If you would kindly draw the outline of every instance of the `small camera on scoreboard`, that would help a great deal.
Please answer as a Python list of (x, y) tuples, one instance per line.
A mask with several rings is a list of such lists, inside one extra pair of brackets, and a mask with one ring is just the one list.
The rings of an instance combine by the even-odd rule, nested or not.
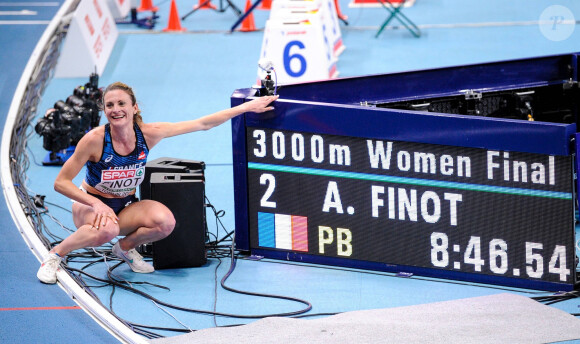
[(272, 78), (272, 73), (273, 71), (275, 76), (275, 72), (274, 67), (272, 61), (262, 59), (257, 63), (260, 69), (266, 72), (266, 76), (259, 81), (261, 82), (259, 92), (259, 96), (266, 96), (275, 95), (277, 90), (277, 83)]
[(275, 93), (275, 88), (274, 81), (272, 80), (270, 72), (267, 72), (267, 74), (265, 78), (261, 80), (261, 85), (260, 92), (259, 96), (267, 96), (274, 95)]

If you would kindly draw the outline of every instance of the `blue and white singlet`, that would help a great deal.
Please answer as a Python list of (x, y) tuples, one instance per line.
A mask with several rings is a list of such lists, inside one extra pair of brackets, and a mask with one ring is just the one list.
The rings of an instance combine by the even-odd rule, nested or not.
[(142, 183), (145, 173), (145, 167), (149, 151), (143, 133), (135, 122), (134, 127), (136, 138), (136, 146), (133, 152), (125, 156), (118, 154), (113, 147), (109, 123), (105, 125), (105, 131), (103, 149), (101, 157), (97, 163), (89, 161), (86, 164), (86, 171), (85, 182), (100, 192), (118, 197), (125, 197), (133, 193), (136, 188)]

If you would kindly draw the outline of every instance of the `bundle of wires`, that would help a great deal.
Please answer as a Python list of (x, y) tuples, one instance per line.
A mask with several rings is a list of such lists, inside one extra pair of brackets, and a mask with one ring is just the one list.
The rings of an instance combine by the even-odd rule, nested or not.
[[(218, 328), (216, 316), (243, 319), (259, 319), (269, 317), (291, 317), (303, 315), (312, 309), (311, 303), (305, 300), (288, 296), (252, 292), (236, 289), (226, 285), (226, 281), (232, 274), (236, 266), (236, 260), (240, 258), (240, 254), (234, 250), (234, 231), (226, 231), (220, 219), (226, 213), (216, 210), (206, 197), (207, 206), (213, 210), (216, 221), (216, 228), (215, 233), (209, 233), (214, 239), (206, 243), (207, 258), (219, 260), (214, 272), (215, 277), (213, 309), (209, 310), (189, 308), (174, 304), (158, 299), (138, 288), (141, 285), (147, 285), (167, 290), (171, 290), (168, 287), (143, 281), (139, 282), (125, 280), (116, 275), (114, 270), (125, 263), (111, 253), (111, 243), (98, 248), (88, 248), (75, 251), (67, 255), (63, 261), (63, 267), (76, 282), (81, 286), (102, 306), (134, 332), (151, 339), (164, 337), (154, 330), (179, 333), (196, 331), (181, 322), (160, 306), (181, 311), (209, 315), (214, 317), (214, 325)], [(236, 293), (253, 296), (287, 300), (303, 304), (303, 308), (296, 311), (268, 314), (231, 314), (217, 311), (218, 279), (218, 271), (223, 259), (229, 259), (230, 267), (226, 274), (222, 277), (219, 284), (223, 289)], [(151, 301), (181, 324), (184, 328), (172, 328), (133, 323), (122, 318), (115, 313), (113, 305), (113, 297), (118, 287)], [(97, 264), (106, 264), (106, 278), (101, 278), (87, 272), (88, 268)], [(92, 289), (104, 287), (110, 288), (108, 305), (104, 303)], [(53, 234), (44, 237), (45, 231), (40, 231), (50, 247), (63, 240)], [(38, 213), (44, 216), (50, 216), (47, 208), (44, 203), (54, 206), (59, 205), (48, 203), (43, 201), (43, 210)], [(223, 237), (218, 238), (220, 227), (224, 233)], [(37, 196), (34, 198), (44, 200), (44, 196)], [(334, 313), (313, 315), (329, 315)], [(80, 265), (80, 268), (71, 267)], [(60, 226), (64, 227), (61, 223), (57, 222)], [(54, 221), (58, 220), (51, 216)]]
[[(26, 172), (30, 166), (26, 151), (29, 137), (35, 132), (31, 123), (35, 118), (39, 102), (58, 60), (60, 47), (66, 35), (68, 23), (61, 23), (56, 29), (41, 52), (39, 61), (34, 68), (17, 112), (10, 139), (10, 170), (17, 196), (24, 212), (32, 226), (37, 232), (40, 239), (48, 247), (51, 241), (41, 234), (46, 228), (40, 215), (43, 210), (43, 199), (36, 198), (26, 187), (27, 181)], [(71, 7), (69, 14), (76, 8), (78, 2)]]
[[(580, 297), (580, 290), (574, 290), (567, 292), (561, 292), (550, 295), (545, 296), (531, 297), (535, 300), (546, 305), (552, 305), (561, 302), (573, 299)], [(580, 316), (580, 313), (570, 313), (575, 316)]]

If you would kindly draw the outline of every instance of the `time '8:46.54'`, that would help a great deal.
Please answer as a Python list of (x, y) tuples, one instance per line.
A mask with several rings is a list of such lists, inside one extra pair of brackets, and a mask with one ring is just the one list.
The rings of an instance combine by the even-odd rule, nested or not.
[[(519, 267), (510, 267), (508, 259), (508, 244), (503, 239), (495, 238), (490, 240), (487, 246), (489, 269), (492, 273), (500, 275), (510, 275), (513, 277), (519, 277), (521, 271)], [(431, 262), (435, 267), (446, 268), (450, 267), (450, 250), (456, 253), (461, 253), (461, 246), (456, 244), (450, 248), (449, 239), (447, 234), (439, 232), (433, 232), (430, 237), (431, 247)], [(529, 278), (541, 279), (545, 277), (545, 268), (544, 245), (541, 243), (529, 242), (525, 242), (525, 272)], [(466, 270), (464, 265), (472, 265), (475, 272), (481, 272), (486, 263), (482, 256), (482, 245), (480, 236), (471, 236), (463, 252), (463, 257), (462, 261), (454, 261), (452, 268), (455, 270)], [(566, 251), (566, 246), (556, 244), (549, 259), (547, 269), (548, 274), (554, 274), (559, 276), (559, 280), (563, 282), (568, 281), (571, 271), (567, 266)]]

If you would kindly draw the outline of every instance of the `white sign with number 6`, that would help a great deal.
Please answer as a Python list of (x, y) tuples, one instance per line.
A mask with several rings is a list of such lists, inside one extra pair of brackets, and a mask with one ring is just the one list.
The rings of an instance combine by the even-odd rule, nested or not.
[[(266, 24), (260, 58), (272, 61), (274, 67), (277, 84), (284, 84), (328, 79), (338, 77), (338, 72), (336, 68), (337, 59), (333, 53), (333, 46), (325, 32), (327, 28), (323, 25), (319, 13), (312, 13), (305, 16), (300, 20), (268, 20)], [(258, 78), (263, 79), (267, 73), (263, 70), (258, 68)]]

